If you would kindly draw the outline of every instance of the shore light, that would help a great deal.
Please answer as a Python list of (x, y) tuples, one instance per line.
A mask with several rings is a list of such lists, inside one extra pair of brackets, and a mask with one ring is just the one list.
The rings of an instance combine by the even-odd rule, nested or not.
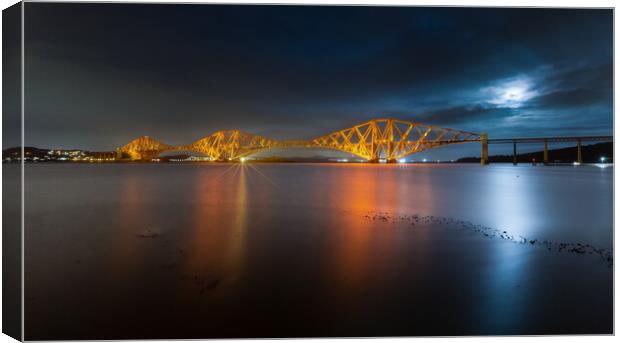
[(604, 163), (606, 159), (607, 158), (603, 156), (601, 157), (600, 158), (601, 163)]
[(401, 158), (399, 161), (399, 163), (406, 163), (406, 159), (405, 158)]
[(246, 158), (245, 157), (241, 157), (240, 159), (240, 163), (241, 161), (242, 163), (246, 161)]

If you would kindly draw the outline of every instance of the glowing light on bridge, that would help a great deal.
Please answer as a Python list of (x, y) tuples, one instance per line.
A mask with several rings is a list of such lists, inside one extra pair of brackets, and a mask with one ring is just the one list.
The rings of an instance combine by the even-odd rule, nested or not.
[(333, 149), (356, 155), (370, 162), (396, 162), (406, 156), (429, 149), (454, 144), (480, 141), (480, 135), (474, 133), (444, 128), (418, 123), (387, 118), (373, 120), (309, 140), (300, 140), (278, 141), (237, 130), (219, 131), (188, 145), (182, 146), (172, 146), (146, 136), (138, 138), (117, 150), (120, 156), (124, 155), (133, 160), (151, 160), (163, 152), (174, 151), (195, 151), (206, 155), (214, 160), (225, 161), (239, 160), (251, 154), (267, 149), (297, 147)]

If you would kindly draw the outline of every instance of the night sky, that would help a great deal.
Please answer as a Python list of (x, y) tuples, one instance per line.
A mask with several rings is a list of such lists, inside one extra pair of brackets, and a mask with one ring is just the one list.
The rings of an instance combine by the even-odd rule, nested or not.
[[(488, 134), (490, 138), (575, 135), (610, 135), (613, 129), (613, 10), (362, 7), (262, 6), (27, 3), (25, 12), (26, 44), (26, 144), (31, 146), (99, 150), (112, 150), (138, 136), (148, 135), (170, 144), (186, 144), (221, 129), (239, 129), (277, 139), (303, 139), (321, 135), (377, 117), (393, 117)], [(479, 144), (436, 150), (424, 156), (441, 159), (481, 154)]]

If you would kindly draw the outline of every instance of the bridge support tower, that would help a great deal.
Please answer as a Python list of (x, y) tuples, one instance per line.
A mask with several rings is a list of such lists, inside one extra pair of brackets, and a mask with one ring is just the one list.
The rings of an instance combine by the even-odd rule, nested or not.
[(483, 134), (480, 134), (482, 149), (481, 159), (480, 164), (483, 165), (487, 165), (489, 164), (488, 153), (488, 135), (485, 133), (481, 133)]
[(548, 142), (545, 138), (544, 143), (544, 152), (543, 159), (544, 165), (548, 165), (549, 164), (548, 157)]
[(517, 144), (515, 140), (513, 143), (513, 165), (517, 165), (518, 161), (517, 160)]
[(582, 156), (581, 141), (579, 138), (577, 141), (577, 161), (580, 165), (582, 162)]

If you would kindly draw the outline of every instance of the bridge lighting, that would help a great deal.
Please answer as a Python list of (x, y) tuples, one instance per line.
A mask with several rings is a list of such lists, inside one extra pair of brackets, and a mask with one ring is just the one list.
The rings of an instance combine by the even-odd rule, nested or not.
[(246, 158), (245, 157), (241, 157), (240, 160), (240, 162), (244, 163), (246, 160)]
[[(431, 149), (446, 145), (467, 142), (480, 141), (480, 135), (473, 133), (447, 129), (414, 122), (385, 118), (372, 120), (310, 140), (277, 141), (260, 136), (235, 130), (218, 131), (188, 145), (176, 146), (169, 145), (146, 136), (136, 138), (124, 146), (119, 148), (118, 152), (133, 160), (149, 160), (163, 152), (177, 150), (197, 151), (208, 156), (215, 160), (238, 160), (241, 156), (258, 150), (287, 147), (313, 147), (334, 149), (353, 154), (370, 161), (377, 161), (382, 154), (387, 161), (396, 161), (404, 157), (426, 149)], [(369, 152), (368, 146), (374, 146)]]

